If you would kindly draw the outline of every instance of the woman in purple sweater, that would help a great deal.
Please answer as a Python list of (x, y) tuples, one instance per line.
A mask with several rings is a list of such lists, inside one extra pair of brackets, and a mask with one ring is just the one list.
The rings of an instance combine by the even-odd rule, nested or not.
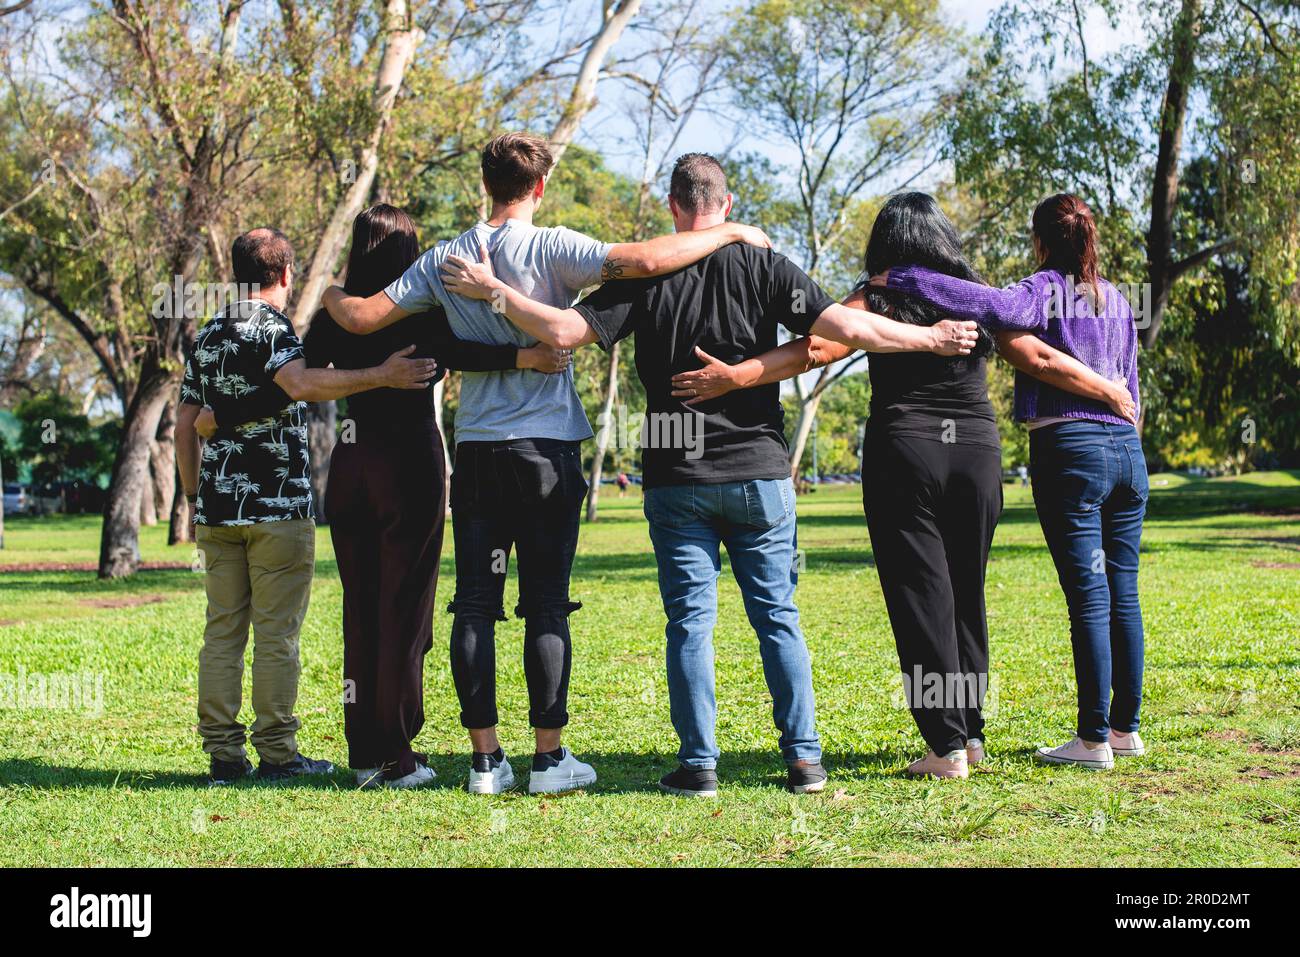
[[(1078, 695), (1077, 734), (1068, 744), (1037, 751), (1041, 761), (1103, 770), (1113, 767), (1114, 757), (1143, 755), (1144, 745), (1138, 734), (1143, 668), (1143, 630), (1137, 584), (1140, 538), (1149, 489), (1144, 453), (1134, 424), (1138, 405), (1137, 347), (1133, 313), (1124, 295), (1098, 274), (1097, 231), (1091, 210), (1077, 195), (1058, 194), (1041, 201), (1032, 218), (1033, 243), (1040, 269), (1007, 289), (995, 289), (916, 266), (898, 267), (872, 279), (872, 284), (923, 298), (952, 318), (972, 320), (997, 333), (1000, 350), (1016, 368), (1015, 416), (1029, 425), (1034, 501), (1068, 604)], [(1075, 358), (1114, 385), (1103, 389), (1065, 381), (1043, 354), (1043, 344)]]

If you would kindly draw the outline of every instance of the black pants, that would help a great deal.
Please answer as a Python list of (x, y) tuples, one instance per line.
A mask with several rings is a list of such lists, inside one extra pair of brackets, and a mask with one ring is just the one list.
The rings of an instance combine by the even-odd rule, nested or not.
[(455, 597), (448, 610), (455, 614), (451, 640), (451, 670), (461, 706), (461, 725), (474, 730), (498, 724), (495, 677), (495, 622), (506, 620), (503, 601), (508, 559), (512, 547), (517, 551), (520, 599), (514, 613), (525, 620), (524, 665), (530, 705), (529, 720), (534, 728), (559, 728), (568, 723), (567, 698), (571, 667), (571, 642), (567, 616), (581, 605), (569, 599), (569, 580), (578, 537), (581, 506), (587, 491), (577, 443), (536, 438), (501, 442), (460, 442), (452, 478), (452, 508), (457, 577)]
[(985, 569), (994, 530), (1002, 509), (1000, 454), (996, 448), (887, 434), (871, 434), (869, 429), (863, 474), (864, 504), (873, 551), (899, 655), (907, 701), (921, 733), (930, 749), (941, 756), (964, 746), (970, 738), (983, 738), (982, 703), (988, 680), (988, 641), (984, 596)]
[(344, 718), (350, 765), (355, 769), (382, 768), (386, 777), (397, 778), (416, 770), (411, 743), (423, 726), (423, 661), (432, 644), (432, 614), (445, 522), (445, 463), (442, 438), (433, 419), (395, 423), (358, 420), (353, 443), (339, 442), (332, 453), (325, 505), (343, 590), (344, 674)]

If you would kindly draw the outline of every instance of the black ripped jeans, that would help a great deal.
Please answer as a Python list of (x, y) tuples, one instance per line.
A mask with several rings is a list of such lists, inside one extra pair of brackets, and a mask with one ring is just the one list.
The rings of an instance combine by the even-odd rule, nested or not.
[(581, 507), (587, 491), (577, 442), (543, 439), (523, 439), (499, 442), (460, 442), (450, 487), (457, 574), (455, 597), (448, 609), (454, 614), (450, 653), (452, 673), (460, 703), (462, 726), (473, 730), (497, 725), (495, 674), (495, 622), (506, 620), (503, 599), (510, 550), (516, 549), (519, 575), (519, 601), (514, 613), (525, 620), (524, 665), (530, 705), (529, 720), (533, 728), (560, 728), (568, 723), (567, 699), (572, 657), (568, 615), (581, 606), (569, 598), (569, 581), (578, 537)]

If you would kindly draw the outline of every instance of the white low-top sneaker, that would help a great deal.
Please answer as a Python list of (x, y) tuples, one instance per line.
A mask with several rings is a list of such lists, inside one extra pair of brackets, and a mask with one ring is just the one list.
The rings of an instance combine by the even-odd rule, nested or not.
[(511, 766), (503, 751), (500, 760), (495, 759), (492, 755), (475, 753), (473, 757), (467, 788), (470, 794), (499, 794), (514, 786), (515, 778)]
[(354, 769), (357, 784), (358, 788), (366, 789), (381, 786), (383, 781), (382, 772), (382, 768), (365, 768), (363, 769)]
[(576, 759), (568, 748), (564, 746), (561, 758), (557, 759), (549, 754), (538, 754), (534, 756), (529, 785), (529, 794), (566, 792), (590, 786), (596, 782), (597, 776), (593, 767)]
[(1055, 748), (1040, 747), (1034, 757), (1042, 763), (1071, 765), (1094, 770), (1106, 770), (1114, 767), (1114, 755), (1110, 744), (1105, 742), (1092, 748), (1077, 736), (1066, 744)]
[(1145, 744), (1137, 732), (1126, 733), (1110, 730), (1109, 743), (1115, 757), (1137, 757), (1145, 754)]
[(430, 783), (437, 777), (433, 769), (425, 765), (417, 763), (415, 770), (411, 773), (400, 778), (385, 781), (384, 786), (391, 789), (408, 789), (421, 787)]
[(967, 754), (967, 758), (968, 766), (975, 766), (982, 762), (986, 757), (983, 740), (977, 738), (972, 738), (967, 741), (965, 749)]

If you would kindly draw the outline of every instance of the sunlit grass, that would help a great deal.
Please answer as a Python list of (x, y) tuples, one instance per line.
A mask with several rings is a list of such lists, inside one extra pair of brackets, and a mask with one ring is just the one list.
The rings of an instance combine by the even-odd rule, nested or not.
[[(914, 783), (900, 773), (922, 747), (908, 712), (895, 708), (897, 662), (855, 488), (823, 489), (800, 500), (800, 542), (808, 557), (798, 597), (810, 647), (831, 785), (822, 795), (794, 799), (779, 788), (781, 768), (756, 646), (733, 582), (724, 574), (717, 636), (721, 797), (715, 802), (686, 802), (659, 795), (653, 783), (675, 760), (662, 660), (662, 619), (650, 546), (637, 499), (606, 495), (602, 521), (583, 527), (573, 593), (585, 606), (572, 619), (575, 653), (569, 744), (596, 765), (602, 780), (589, 793), (541, 800), (518, 793), (483, 800), (463, 793), (468, 763), (446, 656), (449, 617), (435, 618), (435, 649), (426, 663), (426, 726), (418, 745), (432, 754), (441, 787), (419, 793), (358, 792), (347, 773), (303, 787), (204, 787), (205, 760), (194, 732), (195, 666), (203, 615), (202, 580), (188, 569), (144, 572), (127, 582), (98, 583), (92, 573), (37, 571), (0, 573), (0, 676), (72, 673), (103, 676), (104, 712), (0, 708), (0, 863), (97, 865), (688, 864), (1212, 865), (1295, 864), (1300, 857), (1300, 474), (1269, 473), (1215, 481), (1157, 475), (1143, 548), (1142, 595), (1149, 639), (1144, 730), (1151, 752), (1105, 775), (1033, 765), (1031, 749), (1071, 733), (1074, 691), (1064, 604), (1026, 491), (1010, 485), (987, 582), (994, 689), (987, 766), (967, 782)], [(342, 766), (340, 591), (327, 531), (320, 530), (316, 589), (302, 639), (301, 746)], [(93, 562), (97, 553), (98, 519), (9, 520), (0, 565)], [(522, 623), (498, 626), (502, 736), (525, 770), (529, 738), (520, 651)], [(166, 547), (164, 527), (143, 536), (145, 560), (189, 564), (190, 546)], [(453, 584), (449, 541), (437, 607), (444, 608)]]

